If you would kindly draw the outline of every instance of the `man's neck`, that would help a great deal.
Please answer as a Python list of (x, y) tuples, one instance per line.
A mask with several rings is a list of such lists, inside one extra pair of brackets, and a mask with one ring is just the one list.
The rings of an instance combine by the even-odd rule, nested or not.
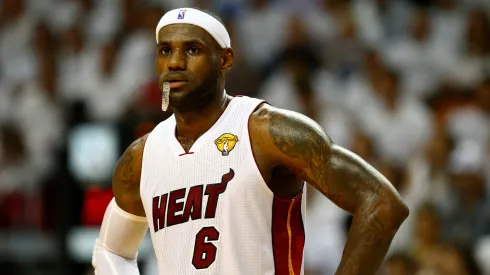
[(176, 119), (177, 129), (176, 134), (179, 139), (184, 139), (193, 143), (200, 136), (211, 128), (219, 118), (225, 110), (228, 104), (231, 100), (230, 96), (223, 92), (214, 100), (208, 105), (196, 111), (184, 112), (180, 112), (174, 109), (174, 114)]

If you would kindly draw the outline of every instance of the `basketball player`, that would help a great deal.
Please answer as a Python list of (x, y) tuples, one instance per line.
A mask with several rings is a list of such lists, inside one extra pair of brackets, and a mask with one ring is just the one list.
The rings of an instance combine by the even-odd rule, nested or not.
[(374, 274), (382, 261), (394, 235), (408, 214), (408, 210), (391, 184), (378, 172), (356, 155), (334, 144), (316, 123), (300, 114), (275, 108), (258, 99), (246, 97), (230, 97), (224, 89), (226, 72), (232, 68), (234, 54), (226, 28), (216, 19), (207, 13), (189, 8), (171, 10), (163, 16), (156, 29), (157, 46), (156, 68), (163, 94), (164, 110), (169, 105), (175, 115), (159, 124), (150, 134), (135, 141), (124, 153), (117, 165), (113, 178), (114, 199), (108, 206), (94, 251), (93, 264), (98, 275), (130, 275), (139, 274), (136, 262), (138, 248), (149, 226), (160, 274), (181, 275), (185, 274), (260, 275), (265, 274), (290, 275), (303, 273), (305, 182), (316, 188), (340, 207), (355, 216), (337, 274)]

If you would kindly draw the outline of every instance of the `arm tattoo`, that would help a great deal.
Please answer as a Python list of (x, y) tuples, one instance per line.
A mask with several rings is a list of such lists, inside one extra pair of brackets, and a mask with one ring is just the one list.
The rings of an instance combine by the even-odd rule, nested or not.
[(138, 149), (142, 142), (142, 139), (138, 139), (132, 144), (128, 148), (123, 154), (117, 163), (114, 175), (114, 180), (123, 185), (129, 185), (133, 184), (134, 174), (133, 167), (135, 159), (134, 156), (134, 151)]
[(385, 227), (383, 223), (376, 214), (374, 214), (372, 220), (372, 222), (367, 225), (367, 228), (365, 237), (368, 242), (376, 244), (379, 244), (379, 236), (382, 235), (385, 230)]
[[(330, 167), (331, 148), (332, 142), (322, 131), (311, 126), (303, 120), (292, 116), (288, 117), (279, 113), (272, 113), (269, 126), (269, 133), (272, 138), (275, 145), (282, 153), (291, 158), (299, 159), (307, 165), (307, 171), (302, 171), (298, 176), (303, 176), (305, 180), (319, 189), (333, 201), (337, 205), (347, 211), (352, 213), (355, 209), (351, 202), (353, 197), (358, 195), (356, 189), (349, 189), (347, 184), (328, 185), (332, 180), (342, 183), (347, 179), (331, 179), (326, 176), (336, 176), (329, 171), (334, 167)], [(293, 171), (299, 170), (292, 168)]]
[(112, 187), (115, 198), (118, 205), (120, 207), (124, 210), (135, 215), (144, 216), (144, 211), (142, 205), (139, 191), (140, 181), (140, 169), (143, 147), (146, 140), (146, 136), (137, 140), (130, 145), (123, 154), (116, 165), (112, 181)]
[[(284, 154), (292, 158), (300, 158), (307, 163), (313, 174), (313, 180), (320, 182), (324, 180), (323, 173), (319, 173), (323, 167), (327, 162), (326, 156), (328, 155), (328, 150), (326, 148), (325, 139), (321, 139), (319, 133), (315, 133), (311, 127), (305, 127), (305, 124), (298, 119), (292, 117), (288, 119), (283, 114), (273, 113), (270, 120), (269, 132), (273, 140), (276, 147)], [(292, 125), (285, 125), (286, 122)]]
[(127, 184), (131, 184), (134, 175), (133, 174), (133, 160), (134, 158), (131, 151), (126, 154), (124, 155), (123, 156), (120, 161), (119, 166), (120, 173), (119, 174), (119, 179), (122, 183)]
[(275, 147), (282, 153), (283, 164), (316, 188), (329, 198), (340, 207), (354, 215), (354, 219), (344, 251), (341, 263), (336, 274), (374, 274), (377, 270), (383, 259), (398, 228), (408, 214), (406, 208), (394, 189), (383, 176), (358, 156), (334, 144), (323, 132), (319, 126), (299, 115), (276, 112), (270, 114), (269, 129), (269, 134)]

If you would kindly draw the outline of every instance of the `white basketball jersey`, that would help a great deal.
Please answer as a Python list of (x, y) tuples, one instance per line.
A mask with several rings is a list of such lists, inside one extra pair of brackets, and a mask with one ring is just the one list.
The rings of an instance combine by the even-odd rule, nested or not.
[(248, 128), (249, 116), (263, 101), (247, 97), (234, 97), (215, 124), (195, 142), (187, 154), (176, 138), (176, 121), (174, 116), (160, 123), (148, 137), (144, 150), (140, 192), (149, 224), (160, 275), (209, 274), (218, 275), (261, 275), (265, 274), (288, 275), (303, 273), (303, 249), (305, 240), (303, 222), (305, 203), (302, 193), (294, 198), (286, 198), (275, 196), (265, 183), (254, 159)]

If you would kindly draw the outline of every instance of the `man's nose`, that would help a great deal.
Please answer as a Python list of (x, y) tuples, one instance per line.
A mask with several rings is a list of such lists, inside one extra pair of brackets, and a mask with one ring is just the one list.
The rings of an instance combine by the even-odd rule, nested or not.
[(177, 51), (172, 52), (168, 62), (168, 70), (171, 71), (181, 71), (186, 70), (186, 58), (185, 53), (179, 50), (175, 50)]

